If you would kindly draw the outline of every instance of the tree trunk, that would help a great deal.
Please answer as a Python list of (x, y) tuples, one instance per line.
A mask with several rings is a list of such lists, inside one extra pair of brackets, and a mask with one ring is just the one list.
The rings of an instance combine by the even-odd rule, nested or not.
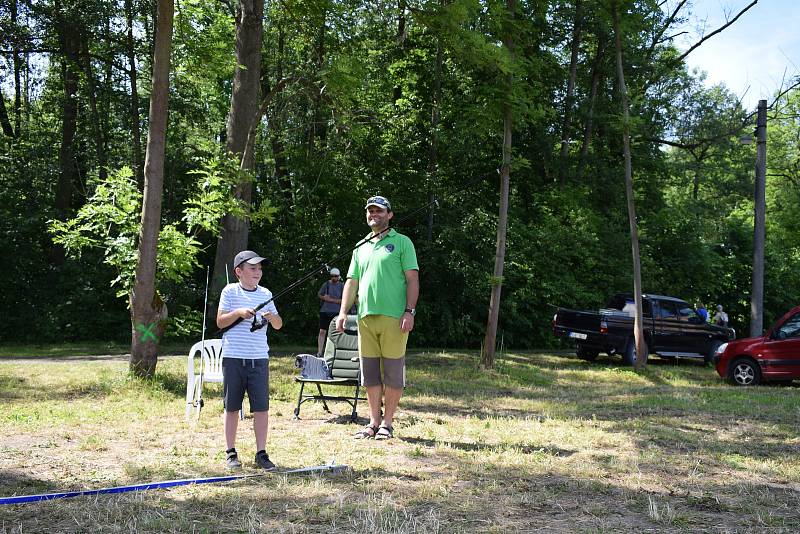
[(765, 217), (765, 199), (767, 120), (767, 100), (759, 100), (758, 104), (756, 137), (757, 141), (757, 157), (755, 169), (754, 206), (753, 275), (752, 282), (750, 337), (756, 337), (763, 335), (763, 305), (764, 283)]
[[(21, 74), (22, 60), (19, 46), (18, 39), (14, 39), (13, 52), (12, 50), (15, 88), (14, 101), (14, 109), (15, 129), (16, 135), (19, 135), (21, 126), (21, 91), (22, 87), (21, 80)], [(12, 27), (18, 27), (18, 0), (11, 0), (11, 21)]]
[(586, 119), (577, 172), (576, 175), (578, 181), (582, 180), (583, 172), (587, 159), (593, 131), (594, 108), (597, 98), (598, 89), (601, 78), (601, 70), (602, 60), (605, 48), (604, 35), (598, 35), (598, 44), (592, 67), (589, 101), (589, 108)]
[(569, 145), (571, 138), (571, 128), (572, 112), (576, 80), (577, 76), (577, 67), (581, 36), (582, 12), (582, 4), (581, 0), (575, 0), (575, 12), (571, 48), (571, 54), (569, 70), (569, 75), (564, 105), (564, 114), (562, 127), (559, 174), (559, 179), (562, 184), (566, 181), (566, 173), (567, 160), (569, 153)]
[[(78, 38), (74, 23), (60, 3), (56, 2), (54, 9), (56, 14), (56, 21), (61, 57), (61, 69), (63, 88), (61, 139), (59, 153), (59, 174), (54, 202), (56, 216), (61, 220), (65, 220), (69, 216), (72, 205), (72, 199), (73, 187), (77, 178), (77, 169), (74, 144), (77, 122), (78, 107), (77, 102), (78, 82)], [(52, 251), (51, 259), (57, 264), (63, 262), (64, 256), (63, 248), (56, 246)]]
[[(486, 332), (481, 355), (481, 365), (483, 369), (493, 368), (501, 298), (506, 242), (512, 147), (513, 110), (512, 106), (513, 92), (513, 74), (509, 73), (507, 79), (505, 101), (503, 105), (503, 123), (504, 127), (502, 165), (500, 171), (500, 198), (495, 261)], [(514, 41), (510, 20), (514, 18), (516, 5), (516, 0), (507, 0), (507, 7), (509, 20), (506, 24), (503, 40), (504, 45), (513, 61), (514, 53)]]
[[(273, 158), (275, 162), (274, 173), (274, 178), (278, 184), (279, 191), (289, 205), (293, 203), (293, 190), (292, 183), (287, 170), (287, 163), (284, 144), (280, 132), (282, 125), (283, 118), (279, 112), (272, 116), (271, 124), (270, 141)], [(278, 44), (276, 54), (276, 65), (275, 70), (276, 78), (276, 84), (280, 82), (283, 78), (283, 64), (285, 44), (285, 32), (283, 26), (278, 27)], [(276, 108), (280, 109), (281, 105), (279, 92), (276, 95)]]
[[(407, 34), (406, 25), (406, 0), (398, 0), (398, 16), (397, 33), (395, 39), (400, 51), (400, 55), (404, 54), (405, 48), (405, 42)], [(402, 96), (402, 89), (398, 82), (393, 89), (393, 102), (396, 103)]]
[[(246, 150), (251, 125), (257, 118), (261, 65), (262, 24), (264, 5), (263, 0), (239, 0), (236, 16), (236, 65), (226, 135), (227, 140), (226, 147), (229, 152), (237, 155), (240, 159), (240, 168), (251, 172), (254, 167), (254, 153)], [(224, 271), (238, 252), (247, 248), (249, 228), (249, 220), (227, 215), (223, 217), (221, 233), (217, 243), (214, 267), (214, 283), (212, 287), (212, 295), (217, 296), (225, 281)], [(237, 185), (233, 194), (248, 207), (252, 197), (252, 180), (246, 179)]]
[[(428, 175), (429, 201), (433, 202), (434, 198), (433, 191), (435, 187), (436, 179), (438, 171), (438, 131), (440, 116), (441, 86), (441, 75), (443, 60), (443, 52), (441, 39), (437, 38), (435, 63), (434, 66), (434, 84), (432, 97), (431, 116), (431, 127), (428, 166)], [(432, 205), (428, 212), (427, 231), (426, 239), (430, 243), (433, 241), (434, 209)]]
[(9, 118), (5, 102), (5, 98), (0, 90), (0, 125), (4, 134), (8, 137), (15, 138), (15, 132)]
[[(308, 145), (308, 156), (313, 158), (316, 151), (316, 139), (325, 140), (327, 136), (327, 130), (325, 121), (321, 113), (322, 101), (322, 91), (323, 87), (316, 87), (312, 99), (313, 103), (312, 120), (309, 128)], [(326, 50), (325, 45), (326, 34), (327, 10), (323, 8), (322, 19), (319, 26), (315, 51), (316, 60), (315, 65), (318, 75), (322, 72), (324, 67)]]
[(104, 180), (107, 176), (107, 160), (105, 150), (104, 132), (102, 128), (103, 122), (99, 112), (97, 100), (97, 83), (89, 54), (88, 43), (88, 38), (85, 33), (81, 33), (81, 60), (85, 78), (90, 107), (91, 117), (91, 127), (94, 140), (99, 179)]
[(634, 198), (630, 141), (630, 122), (628, 97), (624, 74), (620, 28), (619, 4), (615, 1), (612, 2), (613, 10), (613, 23), (615, 38), (616, 58), (619, 89), (622, 103), (623, 121), (623, 141), (626, 196), (630, 230), (634, 278), (633, 282), (634, 288), (635, 313), (634, 336), (636, 351), (635, 369), (642, 370), (646, 364), (647, 353), (643, 329), (641, 271), (637, 224)]
[(141, 140), (140, 121), (137, 70), (135, 52), (135, 42), (133, 34), (133, 25), (134, 19), (133, 0), (125, 0), (125, 8), (127, 28), (126, 45), (126, 52), (128, 61), (129, 77), (131, 93), (130, 98), (130, 115), (132, 142), (132, 157), (134, 173), (141, 188), (144, 182), (141, 158)]
[(157, 248), (160, 225), (164, 170), (165, 147), (168, 107), (170, 60), (172, 41), (174, 7), (173, 0), (158, 0), (149, 119), (149, 127), (144, 174), (144, 190), (138, 252), (138, 260), (133, 290), (131, 296), (132, 338), (130, 369), (133, 374), (140, 377), (149, 377), (154, 374), (157, 362), (158, 345), (166, 312), (164, 304), (156, 292), (155, 283)]

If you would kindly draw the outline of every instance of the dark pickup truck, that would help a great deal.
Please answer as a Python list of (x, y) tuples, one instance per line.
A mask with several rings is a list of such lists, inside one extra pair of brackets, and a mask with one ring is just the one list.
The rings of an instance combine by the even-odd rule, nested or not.
[[(735, 339), (735, 331), (730, 328), (709, 324), (685, 301), (672, 297), (648, 294), (643, 296), (643, 329), (648, 353), (667, 358), (698, 358), (710, 363), (719, 345)], [(558, 308), (553, 320), (554, 335), (575, 341), (577, 357), (592, 362), (601, 351), (611, 355), (620, 354), (626, 364), (632, 365), (636, 359), (634, 336), (634, 324), (635, 308), (633, 296), (628, 294), (617, 294), (612, 297), (605, 308), (595, 311)]]

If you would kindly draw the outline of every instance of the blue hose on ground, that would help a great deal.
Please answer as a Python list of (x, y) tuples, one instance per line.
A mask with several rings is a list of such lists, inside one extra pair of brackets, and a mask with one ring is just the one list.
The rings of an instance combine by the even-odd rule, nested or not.
[(216, 483), (248, 478), (264, 476), (270, 474), (296, 474), (318, 472), (330, 472), (334, 474), (340, 473), (348, 469), (346, 465), (337, 465), (332, 463), (323, 465), (286, 470), (273, 471), (249, 474), (176, 480), (95, 489), (9, 497), (0, 497), (0, 505), (20, 504), (83, 496), (132, 492), (175, 487), (194, 484)]

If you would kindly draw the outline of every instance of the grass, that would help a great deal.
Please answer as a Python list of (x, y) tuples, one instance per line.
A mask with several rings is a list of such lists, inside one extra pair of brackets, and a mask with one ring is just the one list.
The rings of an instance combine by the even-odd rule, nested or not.
[[(420, 352), (409, 357), (408, 385), (396, 422), (396, 438), (387, 442), (354, 441), (346, 404), (332, 404), (333, 415), (312, 402), (303, 405), (301, 421), (291, 419), (297, 393), (291, 356), (278, 354), (271, 361), (272, 389), (268, 451), (279, 466), (298, 467), (335, 461), (353, 468), (342, 476), (298, 476), (272, 475), (224, 483), (0, 507), (0, 532), (54, 531), (229, 532), (667, 532), (794, 532), (800, 516), (800, 387), (774, 386), (740, 389), (723, 383), (712, 369), (690, 362), (675, 364), (655, 360), (639, 375), (609, 359), (592, 364), (549, 352), (504, 353), (493, 371), (480, 372), (475, 352)], [(206, 405), (200, 421), (184, 422), (185, 358), (162, 358), (155, 378), (146, 382), (129, 377), (125, 358), (42, 357), (29, 348), (19, 352), (23, 359), (12, 359), (0, 348), (0, 496), (82, 489), (224, 474), (220, 387), (211, 384), (206, 393)], [(249, 417), (240, 429), (238, 447), (247, 473), (252, 473), (253, 443)]]

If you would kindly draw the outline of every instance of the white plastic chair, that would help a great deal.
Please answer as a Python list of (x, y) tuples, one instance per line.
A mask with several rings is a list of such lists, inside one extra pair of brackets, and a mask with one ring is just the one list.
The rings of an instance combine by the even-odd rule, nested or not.
[[(198, 409), (198, 415), (201, 408), (202, 391), (204, 383), (209, 382), (223, 383), (222, 362), (222, 339), (209, 339), (194, 344), (189, 351), (187, 365), (186, 411), (185, 416), (188, 421), (193, 408)], [(194, 358), (199, 352), (202, 359), (202, 381), (200, 374), (195, 374)], [(243, 419), (243, 410), (240, 410), (240, 419)]]

